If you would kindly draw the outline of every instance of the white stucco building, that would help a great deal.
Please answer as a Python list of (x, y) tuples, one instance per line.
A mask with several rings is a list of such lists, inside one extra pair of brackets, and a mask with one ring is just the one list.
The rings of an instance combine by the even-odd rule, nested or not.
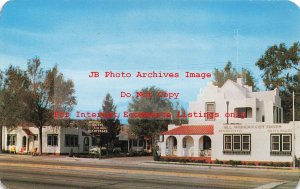
[[(60, 154), (69, 154), (72, 148), (74, 153), (88, 153), (90, 148), (92, 145), (92, 138), (90, 134), (84, 130), (79, 128), (70, 128), (55, 126), (46, 126), (43, 127), (42, 140), (42, 149), (43, 153)], [(12, 151), (13, 148), (16, 153), (26, 153), (34, 151), (38, 151), (39, 144), (38, 129), (34, 127), (24, 127), (20, 126), (12, 129), (5, 127), (2, 128), (2, 143), (4, 150)]]
[(295, 127), (293, 122), (287, 123), (282, 123), (283, 117), (281, 103), (278, 90), (253, 92), (251, 86), (243, 85), (242, 80), (238, 79), (236, 83), (228, 79), (222, 87), (218, 87), (210, 84), (198, 95), (197, 100), (189, 103), (189, 124), (179, 126), (169, 125), (168, 131), (161, 133), (160, 142), (158, 143), (162, 157), (186, 157), (202, 159), (208, 161), (221, 160), (226, 161), (230, 160), (249, 161), (276, 162), (293, 162), (293, 151), (294, 149), (296, 157), (300, 157), (300, 138), (298, 137), (293, 142), (293, 133), (295, 128), (295, 136), (300, 136), (300, 122), (295, 122)]

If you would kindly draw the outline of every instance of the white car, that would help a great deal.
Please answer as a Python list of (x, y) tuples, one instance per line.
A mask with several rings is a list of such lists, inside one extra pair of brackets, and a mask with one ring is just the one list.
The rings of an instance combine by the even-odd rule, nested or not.
[[(92, 147), (89, 149), (89, 153), (92, 154), (99, 154), (99, 151), (100, 147)], [(102, 147), (101, 150), (106, 150), (106, 147)]]

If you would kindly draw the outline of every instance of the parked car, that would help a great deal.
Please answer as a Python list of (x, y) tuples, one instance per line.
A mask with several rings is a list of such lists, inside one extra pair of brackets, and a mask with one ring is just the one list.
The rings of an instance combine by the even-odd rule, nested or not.
[[(89, 149), (89, 153), (92, 154), (99, 154), (99, 151), (100, 147), (92, 147)], [(106, 147), (101, 147), (102, 152), (104, 150), (106, 150)]]

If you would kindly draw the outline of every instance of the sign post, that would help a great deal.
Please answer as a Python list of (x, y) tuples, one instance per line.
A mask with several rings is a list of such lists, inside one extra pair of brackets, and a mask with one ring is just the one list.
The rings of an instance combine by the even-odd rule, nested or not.
[(99, 159), (101, 159), (101, 144), (100, 146), (101, 138), (101, 133), (106, 133), (108, 132), (106, 128), (107, 127), (104, 127), (101, 121), (89, 121), (89, 133), (90, 133), (94, 136), (100, 137), (99, 138), (98, 142), (99, 152)]

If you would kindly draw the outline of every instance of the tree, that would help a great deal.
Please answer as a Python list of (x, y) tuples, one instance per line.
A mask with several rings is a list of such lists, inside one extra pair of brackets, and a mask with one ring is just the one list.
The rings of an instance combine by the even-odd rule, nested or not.
[[(140, 98), (136, 96), (132, 96), (132, 102), (129, 103), (128, 110), (130, 112), (163, 113), (161, 112), (171, 113), (173, 110), (172, 103), (169, 99), (157, 97), (159, 92), (167, 92), (163, 90), (153, 86), (151, 87), (146, 87), (139, 91), (145, 94), (152, 94), (152, 98)], [(138, 137), (151, 138), (152, 145), (154, 145), (155, 137), (161, 132), (167, 130), (167, 126), (171, 123), (171, 116), (168, 118), (130, 118), (129, 116), (128, 122), (130, 126), (130, 130)]]
[(239, 72), (235, 69), (237, 68), (232, 68), (232, 64), (229, 60), (228, 62), (224, 68), (223, 70), (215, 69), (213, 73), (214, 77), (214, 79), (213, 84), (219, 87), (223, 86), (224, 83), (229, 79), (235, 81), (238, 79), (236, 78), (242, 78), (243, 83), (247, 85), (252, 86), (253, 90), (253, 91), (257, 91), (258, 89), (255, 82), (254, 77), (252, 76), (250, 71), (244, 68), (242, 68), (242, 72)]
[[(111, 148), (112, 150), (117, 140), (117, 135), (119, 134), (120, 128), (120, 123), (119, 119), (113, 116), (112, 117), (106, 118), (101, 118), (101, 121), (103, 125), (107, 130), (107, 133), (103, 136), (105, 137), (104, 139), (107, 143), (107, 156), (109, 152)], [(112, 96), (108, 93), (107, 94), (104, 99), (102, 105), (102, 109), (101, 111), (107, 115), (116, 115), (114, 114), (116, 111), (117, 107), (114, 103)]]
[(256, 63), (256, 67), (257, 65), (260, 70), (263, 70), (262, 78), (265, 85), (266, 89), (272, 90), (276, 88), (282, 91), (287, 89), (291, 86), (291, 82), (293, 82), (293, 75), (295, 75), (290, 72), (294, 69), (296, 71), (300, 71), (298, 67), (297, 67), (299, 63), (300, 59), (300, 46), (299, 42), (293, 44), (290, 48), (287, 48), (285, 44), (283, 43), (269, 47), (266, 51)]
[(43, 127), (47, 124), (56, 124), (60, 120), (55, 120), (53, 115), (54, 111), (58, 111), (71, 112), (73, 107), (76, 103), (76, 99), (73, 95), (75, 91), (73, 82), (70, 80), (65, 80), (63, 74), (58, 72), (57, 66), (55, 66), (51, 69), (44, 71), (41, 67), (41, 61), (38, 57), (31, 59), (28, 62), (27, 74), (30, 82), (29, 86), (29, 90), (30, 94), (27, 99), (28, 108), (27, 121), (31, 123), (38, 128), (39, 132), (39, 154), (42, 154), (42, 131)]
[[(300, 91), (299, 75), (300, 71), (299, 67), (300, 55), (300, 46), (299, 42), (296, 42), (289, 48), (283, 43), (269, 47), (261, 57), (256, 63), (259, 69), (263, 71), (262, 78), (265, 85), (266, 89), (271, 90), (277, 88), (279, 89), (282, 102), (284, 123), (285, 122), (292, 120), (292, 91)], [(300, 107), (297, 103), (296, 109)]]
[(176, 104), (174, 108), (173, 106), (171, 123), (171, 124), (180, 125), (184, 124), (188, 124), (188, 120), (187, 117), (177, 117), (178, 113), (181, 115), (186, 112), (186, 111), (182, 105), (181, 107), (178, 101), (174, 104)]
[[(300, 96), (299, 98), (300, 90), (300, 72), (299, 70), (295, 76), (294, 74), (293, 80), (295, 81), (294, 84), (293, 89), (296, 94), (295, 99), (295, 120), (298, 120), (299, 122), (300, 114)], [(292, 99), (288, 99), (291, 101), (290, 105), (292, 105)], [(292, 106), (290, 109), (292, 110)], [(292, 118), (292, 115), (291, 116)]]
[(4, 73), (0, 73), (0, 131), (0, 150), (2, 150), (2, 128), (4, 125), (8, 128), (12, 128), (20, 124), (26, 124), (24, 122), (27, 110), (27, 107), (25, 103), (25, 100), (28, 94), (28, 90), (29, 82), (28, 78), (26, 75), (26, 73), (17, 67), (10, 66)]

